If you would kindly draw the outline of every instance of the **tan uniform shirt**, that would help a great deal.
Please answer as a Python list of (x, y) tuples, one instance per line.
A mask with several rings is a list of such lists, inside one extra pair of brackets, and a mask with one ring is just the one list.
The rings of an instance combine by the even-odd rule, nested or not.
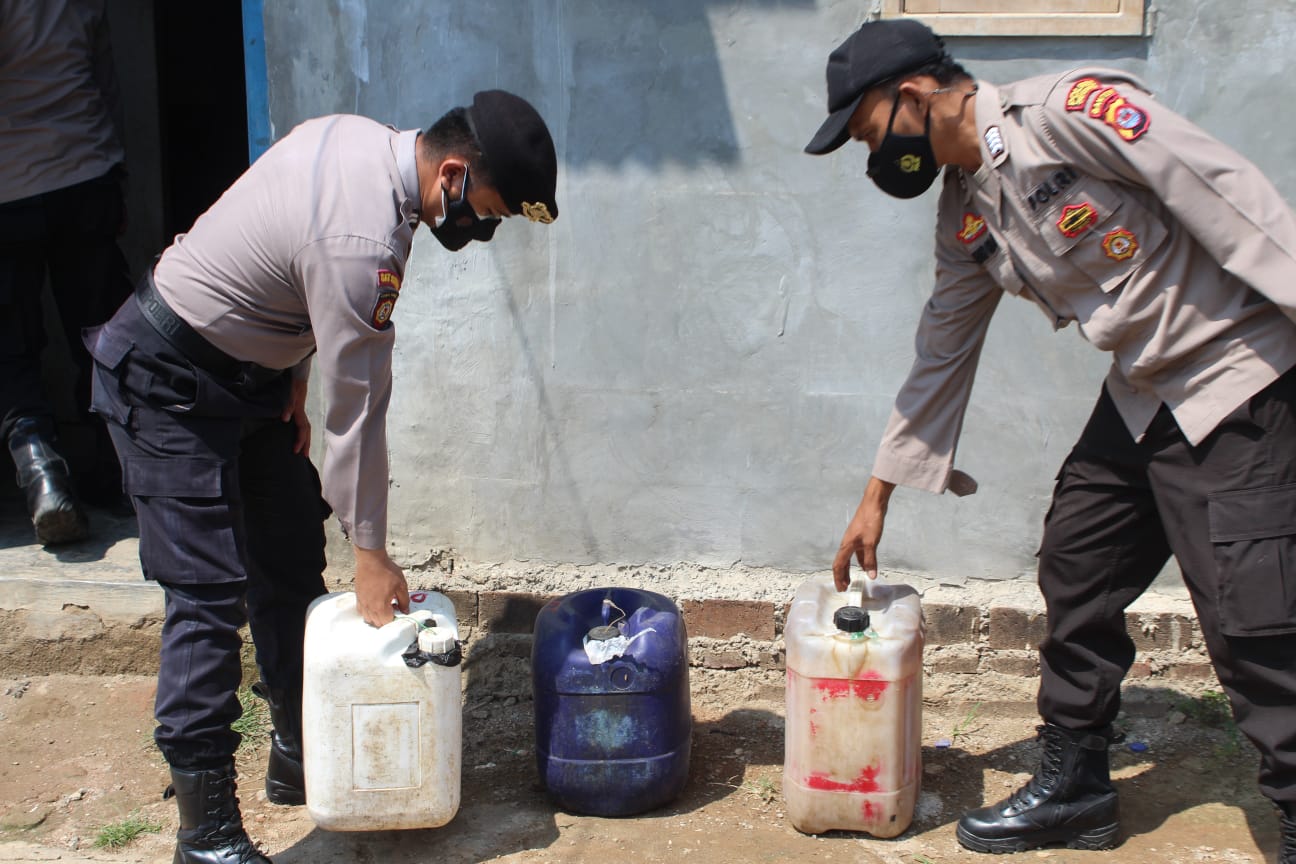
[(118, 102), (103, 0), (0, 0), (0, 203), (23, 199), (100, 177), (125, 159), (112, 116)]
[(163, 254), (154, 272), (158, 291), (175, 312), (227, 355), (273, 368), (303, 370), (313, 351), (326, 409), (323, 493), (353, 542), (364, 548), (385, 547), (388, 475), (385, 417), (391, 394), (394, 327), (390, 320), (410, 250), (420, 202), (415, 154), (417, 131), (400, 132), (362, 117), (337, 115), (306, 121), (268, 150)]
[(1296, 217), (1258, 168), (1155, 100), (1136, 78), (1110, 69), (1081, 69), (1064, 75), (1034, 78), (1000, 88), (982, 82), (974, 101), (983, 163), (976, 172), (946, 169), (937, 226), (937, 285), (922, 314), (916, 341), (916, 360), (898, 396), (872, 472), (881, 479), (934, 491), (975, 492), (975, 481), (952, 466), (977, 363), (992, 314), (1003, 292), (1033, 301), (1057, 330), (1075, 322), (1085, 339), (1113, 355), (1106, 386), (1131, 435), (1139, 439), (1164, 402), (1190, 443), (1199, 444), (1225, 416), (1296, 363)]

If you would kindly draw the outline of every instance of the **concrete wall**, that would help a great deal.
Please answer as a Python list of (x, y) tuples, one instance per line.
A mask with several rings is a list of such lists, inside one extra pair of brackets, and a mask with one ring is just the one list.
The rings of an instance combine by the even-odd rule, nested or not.
[[(420, 231), (397, 312), (396, 390), (388, 423), (393, 471), (391, 546), (408, 562), (447, 546), (470, 560), (624, 564), (681, 561), (798, 571), (826, 569), (863, 486), (894, 395), (911, 362), (914, 324), (931, 286), (935, 192), (915, 202), (893, 201), (865, 178), (866, 148), (850, 145), (831, 157), (809, 158), (800, 151), (824, 116), (823, 66), (829, 51), (862, 21), (871, 4), (833, 0), (372, 0), (264, 0), (271, 120), (276, 138), (314, 114), (355, 111), (404, 128), (422, 127), (481, 88), (505, 87), (532, 99), (551, 124), (560, 158), (560, 219), (552, 227), (508, 223), (493, 242), (453, 256)], [(1028, 578), (1054, 473), (1089, 413), (1107, 360), (1070, 330), (1055, 335), (1030, 304), (1007, 299), (993, 324), (961, 446), (959, 465), (980, 480), (981, 492), (964, 500), (900, 489), (893, 501), (882, 552), (883, 567), (920, 571), (941, 580)], [(1176, 0), (1155, 11), (1155, 33), (1144, 39), (950, 39), (950, 48), (978, 76), (998, 82), (1097, 61), (1142, 73), (1162, 99), (1262, 165), (1289, 200), (1296, 200), (1296, 122), (1285, 109), (1296, 94), (1285, 60), (1296, 48), (1296, 12), (1287, 0)]]

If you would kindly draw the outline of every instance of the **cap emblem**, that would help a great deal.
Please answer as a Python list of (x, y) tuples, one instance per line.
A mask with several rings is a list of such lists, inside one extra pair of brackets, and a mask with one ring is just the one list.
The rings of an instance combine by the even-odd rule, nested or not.
[(522, 214), (531, 221), (546, 224), (552, 223), (554, 219), (544, 202), (522, 202)]

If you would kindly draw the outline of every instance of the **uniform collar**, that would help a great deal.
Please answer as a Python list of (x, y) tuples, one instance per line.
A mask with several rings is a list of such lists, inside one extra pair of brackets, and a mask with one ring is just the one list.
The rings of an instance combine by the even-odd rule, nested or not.
[(398, 133), (395, 146), (396, 161), (404, 192), (404, 197), (410, 208), (410, 215), (416, 216), (421, 206), (421, 198), (419, 192), (419, 182), (415, 149), (419, 130), (406, 130)]

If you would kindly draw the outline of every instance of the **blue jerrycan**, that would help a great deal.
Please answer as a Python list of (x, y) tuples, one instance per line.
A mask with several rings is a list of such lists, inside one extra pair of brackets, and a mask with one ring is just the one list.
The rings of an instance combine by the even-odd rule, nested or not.
[(648, 591), (625, 588), (600, 588), (576, 592), (550, 602), (538, 613), (533, 634), (532, 661), (537, 767), (542, 784), (561, 808), (574, 812), (602, 816), (626, 816), (656, 808), (675, 798), (687, 783), (692, 727), (688, 678), (686, 629), (679, 608), (667, 597)]

